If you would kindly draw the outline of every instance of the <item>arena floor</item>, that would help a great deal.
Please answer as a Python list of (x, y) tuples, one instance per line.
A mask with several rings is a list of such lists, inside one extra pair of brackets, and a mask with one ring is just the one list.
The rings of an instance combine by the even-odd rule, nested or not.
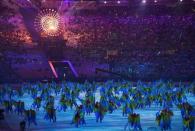
[[(119, 109), (115, 111), (111, 114), (107, 113), (102, 123), (96, 123), (95, 117), (94, 113), (89, 116), (85, 116), (86, 122), (87, 124), (78, 128), (77, 128), (73, 125), (70, 124), (72, 120), (73, 116), (74, 110), (69, 109), (65, 112), (61, 111), (62, 112), (57, 112), (57, 122), (55, 123), (49, 121), (44, 119), (44, 113), (45, 115), (43, 108), (41, 108), (37, 113), (37, 121), (38, 125), (36, 126), (32, 124), (28, 129), (30, 131), (30, 130), (35, 131), (35, 130), (42, 131), (99, 131), (103, 130), (108, 131), (120, 131), (124, 130), (124, 127), (127, 122), (127, 117), (123, 117), (122, 114), (122, 109)], [(156, 131), (160, 130), (155, 121), (155, 118), (156, 112), (160, 110), (162, 108), (154, 106), (153, 104), (151, 108), (139, 109), (134, 111), (137, 113), (140, 113), (141, 117), (141, 125), (143, 130), (146, 131)], [(174, 114), (172, 121), (172, 131), (181, 131), (182, 129), (182, 121), (181, 114), (177, 107), (174, 106), (172, 109)], [(21, 115), (19, 117), (15, 114), (8, 114), (6, 120), (10, 128), (14, 130), (18, 130), (19, 128), (19, 121), (23, 119)], [(25, 101), (25, 106), (27, 109), (31, 107), (32, 102), (33, 102), (31, 97), (27, 94), (25, 94), (24, 97), (18, 99)], [(195, 106), (195, 98), (192, 94), (188, 94), (187, 96), (188, 102)], [(59, 95), (55, 101), (55, 106), (57, 107), (59, 99)], [(100, 93), (96, 92), (96, 98), (98, 98)], [(85, 94), (80, 94), (80, 98), (81, 97)], [(79, 105), (79, 100), (78, 103)]]

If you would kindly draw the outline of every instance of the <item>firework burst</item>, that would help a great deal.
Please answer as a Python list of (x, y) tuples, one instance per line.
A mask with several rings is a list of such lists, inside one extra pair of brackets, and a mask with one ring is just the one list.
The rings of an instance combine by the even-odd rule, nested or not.
[(34, 24), (37, 31), (41, 33), (39, 34), (44, 34), (44, 36), (58, 36), (62, 33), (63, 29), (63, 24), (62, 19), (61, 19), (59, 14), (58, 13), (58, 12), (53, 9), (45, 9), (40, 12), (39, 13), (35, 20)]

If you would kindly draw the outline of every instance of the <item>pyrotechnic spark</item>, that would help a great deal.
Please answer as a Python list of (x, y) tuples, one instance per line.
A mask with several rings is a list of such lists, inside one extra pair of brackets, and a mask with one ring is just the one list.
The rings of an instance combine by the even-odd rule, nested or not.
[(35, 20), (35, 24), (36, 30), (49, 36), (57, 36), (61, 34), (62, 30), (62, 25), (63, 27), (62, 21), (59, 15), (56, 10), (50, 9), (44, 9), (46, 10), (42, 10), (38, 15)]

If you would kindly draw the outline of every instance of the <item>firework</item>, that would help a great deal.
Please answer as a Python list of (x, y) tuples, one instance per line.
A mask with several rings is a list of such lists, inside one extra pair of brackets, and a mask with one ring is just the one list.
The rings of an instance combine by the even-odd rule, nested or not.
[(53, 9), (45, 9), (40, 12), (39, 13), (35, 20), (34, 24), (37, 31), (41, 33), (39, 34), (43, 34), (47, 36), (59, 36), (62, 32), (63, 27), (63, 23), (58, 12)]

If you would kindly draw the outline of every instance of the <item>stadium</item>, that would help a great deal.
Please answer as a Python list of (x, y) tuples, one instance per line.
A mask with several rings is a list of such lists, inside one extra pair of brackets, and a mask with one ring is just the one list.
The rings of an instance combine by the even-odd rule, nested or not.
[(5, 131), (92, 131), (98, 130), (117, 131), (182, 131), (195, 131), (195, 119), (195, 0), (0, 0), (0, 54), (0, 130)]

